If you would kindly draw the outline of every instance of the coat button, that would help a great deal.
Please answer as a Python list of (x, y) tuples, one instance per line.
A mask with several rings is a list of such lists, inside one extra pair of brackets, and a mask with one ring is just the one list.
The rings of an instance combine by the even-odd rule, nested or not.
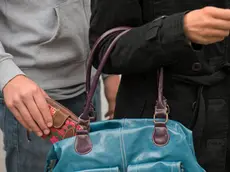
[(202, 63), (197, 62), (192, 65), (192, 70), (196, 72), (200, 71), (202, 67), (201, 64)]

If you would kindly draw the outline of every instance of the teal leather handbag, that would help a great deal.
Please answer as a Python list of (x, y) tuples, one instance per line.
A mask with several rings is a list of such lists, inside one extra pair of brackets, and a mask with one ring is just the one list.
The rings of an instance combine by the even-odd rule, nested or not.
[[(196, 159), (193, 144), (192, 132), (188, 129), (178, 122), (174, 121), (168, 119), (168, 107), (167, 102), (163, 95), (163, 69), (160, 69), (158, 75), (158, 97), (155, 108), (155, 113), (152, 119), (128, 119), (114, 120), (95, 122), (90, 124), (89, 114), (92, 113), (91, 102), (98, 81), (104, 65), (117, 40), (131, 29), (127, 27), (119, 27), (108, 31), (100, 37), (94, 46), (90, 54), (88, 66), (86, 87), (87, 93), (87, 101), (82, 114), (78, 120), (80, 127), (76, 131), (76, 137), (67, 138), (54, 144), (48, 155), (45, 172), (153, 172), (206, 172), (198, 163)], [(93, 57), (99, 43), (108, 36), (115, 33), (119, 34), (110, 45), (102, 58), (93, 82), (90, 86), (90, 80)]]

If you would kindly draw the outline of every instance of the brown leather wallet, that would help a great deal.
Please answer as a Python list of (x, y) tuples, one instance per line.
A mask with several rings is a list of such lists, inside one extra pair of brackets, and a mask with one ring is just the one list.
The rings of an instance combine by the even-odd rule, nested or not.
[[(83, 127), (88, 125), (82, 125), (79, 123), (79, 119), (77, 115), (76, 115), (67, 108), (62, 105), (53, 99), (47, 98), (46, 100), (49, 107), (49, 109), (53, 119), (53, 125), (50, 129), (50, 134), (48, 135), (43, 135), (42, 138), (50, 140), (53, 143), (55, 143), (61, 140), (71, 137), (76, 136), (76, 131), (79, 130), (89, 130)], [(93, 121), (95, 120), (95, 117), (91, 117), (90, 120)], [(29, 133), (28, 134), (28, 140), (30, 140)]]

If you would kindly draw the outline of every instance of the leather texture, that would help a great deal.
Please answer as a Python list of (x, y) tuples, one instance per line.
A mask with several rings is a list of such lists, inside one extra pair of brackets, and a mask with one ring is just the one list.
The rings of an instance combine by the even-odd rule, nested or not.
[[(47, 164), (45, 168), (45, 172), (91, 172), (97, 171), (104, 172), (110, 171), (125, 172), (145, 172), (150, 171), (165, 172), (203, 172), (205, 171), (198, 163), (196, 159), (193, 144), (192, 132), (179, 123), (168, 119), (169, 110), (166, 99), (163, 95), (163, 68), (160, 69), (158, 75), (158, 97), (156, 103), (153, 119), (128, 119), (105, 121), (98, 122), (90, 124), (91, 103), (94, 92), (104, 65), (117, 41), (121, 36), (129, 32), (130, 28), (123, 27), (113, 29), (103, 34), (95, 44), (89, 57), (86, 85), (87, 89), (87, 100), (82, 114), (77, 121), (83, 130), (76, 130), (76, 137), (67, 138), (54, 144), (48, 155)], [(99, 43), (106, 37), (117, 32), (117, 35), (101, 59), (101, 63), (98, 68), (91, 86), (90, 77), (93, 55)]]
[[(76, 131), (81, 130), (83, 130), (82, 125), (78, 124), (80, 123), (80, 119), (72, 112), (68, 109), (57, 102), (56, 101), (49, 98), (46, 99), (53, 119), (53, 127), (50, 128), (51, 131), (49, 135), (43, 135), (42, 138), (45, 139), (49, 140), (51, 143), (55, 143), (61, 140), (71, 137), (76, 136)], [(28, 140), (30, 140), (30, 133), (27, 132)]]
[[(154, 171), (161, 172), (183, 172), (205, 172), (199, 165), (196, 160), (193, 145), (192, 132), (179, 123), (174, 121), (169, 120), (167, 126), (170, 137), (168, 144), (164, 146), (155, 145), (152, 137), (154, 129), (154, 124), (152, 119), (124, 119), (122, 120), (118, 120), (104, 121), (92, 123), (90, 127), (91, 129), (89, 136), (93, 144), (92, 151), (84, 155), (77, 153), (74, 146), (76, 138), (74, 137), (63, 140), (54, 144), (52, 149), (49, 153), (47, 163), (46, 172), (74, 172), (83, 171), (98, 172), (96, 171), (105, 172), (150, 172)], [(56, 166), (51, 170), (48, 168), (52, 161), (57, 160)]]

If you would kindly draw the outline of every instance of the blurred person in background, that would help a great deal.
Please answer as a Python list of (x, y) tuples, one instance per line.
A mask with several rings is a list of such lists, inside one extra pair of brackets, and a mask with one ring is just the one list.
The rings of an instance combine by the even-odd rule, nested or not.
[[(113, 119), (114, 115), (115, 108), (116, 104), (116, 97), (118, 90), (120, 82), (120, 76), (118, 75), (110, 75), (102, 74), (101, 80), (99, 81), (98, 86), (95, 92), (95, 94), (93, 100), (93, 104), (95, 105), (95, 109), (97, 117), (97, 121), (99, 121), (105, 119), (109, 119), (109, 120)], [(102, 110), (103, 105), (102, 105), (103, 103), (108, 105), (106, 109), (107, 110), (106, 114), (103, 114), (104, 110), (103, 108)], [(105, 96), (105, 101), (107, 102), (103, 102), (103, 100), (101, 96)], [(102, 90), (100, 89), (104, 87), (104, 90)], [(102, 85), (103, 83), (103, 87)], [(100, 92), (102, 91), (102, 93)]]
[(104, 84), (104, 87), (105, 97), (108, 103), (108, 109), (104, 117), (106, 118), (104, 119), (108, 119), (110, 120), (114, 118), (114, 114), (116, 103), (116, 98), (120, 82), (120, 76), (118, 75), (107, 75), (103, 74), (102, 76)]

